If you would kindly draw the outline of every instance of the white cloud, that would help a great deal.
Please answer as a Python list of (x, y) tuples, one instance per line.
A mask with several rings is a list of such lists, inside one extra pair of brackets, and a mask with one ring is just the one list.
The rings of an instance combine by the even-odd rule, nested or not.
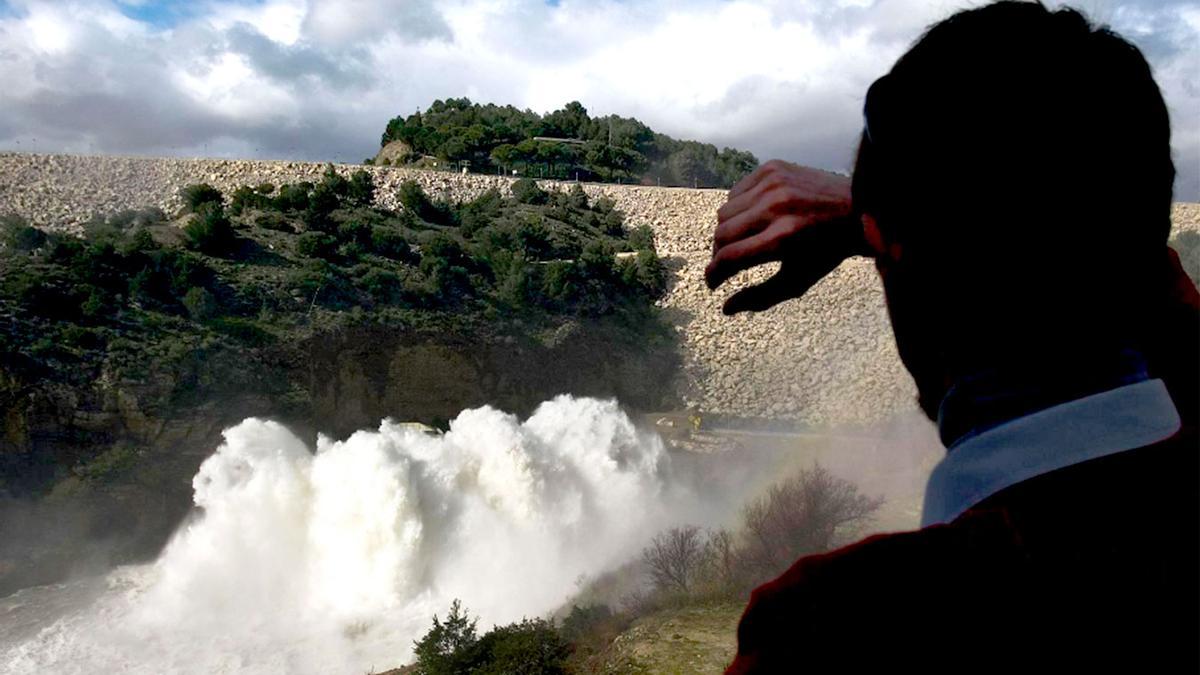
[(311, 0), (303, 26), (306, 33), (321, 44), (338, 46), (360, 41), (374, 39), (388, 33), (395, 33), (414, 40), (437, 39), (449, 39), (452, 35), (451, 30), (436, 7), (432, 0)]
[[(194, 5), (175, 26), (155, 26), (128, 19), (115, 2), (100, 0), (70, 4), (28, 0), (0, 19), (0, 148), (163, 154), (248, 153), (257, 156), (354, 161), (373, 154), (386, 120), (427, 106), (433, 99), (460, 96), (546, 111), (578, 99), (594, 114), (629, 114), (668, 134), (749, 149), (763, 159), (776, 156), (835, 169), (848, 168), (857, 134), (863, 92), (930, 23), (977, 0), (827, 0), (798, 3), (781, 0), (647, 0), (564, 0), (555, 7), (539, 0), (269, 0), (252, 3), (213, 1)], [(1084, 8), (1140, 45), (1152, 62), (1173, 114), (1180, 197), (1200, 200), (1200, 3), (1084, 0)]]
[(308, 11), (307, 4), (302, 0), (272, 0), (259, 4), (242, 4), (227, 2), (214, 5), (207, 16), (208, 21), (219, 30), (227, 30), (238, 24), (247, 24), (270, 40), (285, 45), (291, 45), (300, 39), (305, 18)]

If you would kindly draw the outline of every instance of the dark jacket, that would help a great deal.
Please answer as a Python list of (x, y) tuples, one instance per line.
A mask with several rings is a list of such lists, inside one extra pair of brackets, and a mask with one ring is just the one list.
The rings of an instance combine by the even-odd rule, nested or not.
[(881, 534), (830, 552), (801, 558), (786, 573), (754, 590), (738, 629), (738, 654), (726, 673), (809, 672), (1045, 672), (1200, 672), (1200, 443), (1196, 434), (1200, 301), (1173, 253), (1160, 325), (1148, 327), (1150, 372), (1165, 381), (1182, 419), (1181, 431), (1165, 441), (1070, 466), (1021, 482), (992, 495), (949, 523), (910, 532)]

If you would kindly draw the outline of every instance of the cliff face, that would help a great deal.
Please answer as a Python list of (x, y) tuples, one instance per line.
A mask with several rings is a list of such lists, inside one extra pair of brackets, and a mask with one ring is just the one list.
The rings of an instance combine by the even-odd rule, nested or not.
[[(35, 463), (7, 468), (22, 480), (2, 486), (8, 496), (0, 499), (0, 536), (7, 542), (0, 556), (0, 595), (25, 586), (50, 582), (86, 569), (155, 555), (191, 506), (191, 479), (202, 461), (221, 443), (221, 430), (251, 415), (281, 419), (312, 444), (317, 432), (343, 437), (360, 428), (375, 428), (384, 417), (438, 423), (451, 419), (464, 408), (488, 404), (526, 415), (540, 402), (563, 392), (617, 398), (636, 409), (662, 409), (678, 405), (659, 384), (669, 380), (677, 370), (673, 347), (665, 340), (639, 346), (601, 324), (571, 327), (550, 336), (473, 341), (460, 336), (395, 335), (367, 325), (318, 336), (257, 361), (287, 365), (274, 371), (269, 364), (254, 376), (280, 380), (271, 392), (236, 389), (192, 403), (171, 399), (180, 384), (172, 373), (153, 373), (141, 381), (101, 378), (87, 386), (38, 386), (0, 370), (8, 385), (0, 388), (0, 418), (4, 419), (0, 461)], [(238, 362), (235, 354), (215, 358), (195, 377), (210, 382), (225, 377), (232, 368), (258, 369)]]

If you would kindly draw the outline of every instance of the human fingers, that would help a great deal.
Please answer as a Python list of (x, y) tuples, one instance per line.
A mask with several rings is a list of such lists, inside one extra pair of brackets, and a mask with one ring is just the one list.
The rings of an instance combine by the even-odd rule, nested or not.
[(761, 232), (753, 236), (736, 241), (720, 248), (716, 251), (705, 271), (706, 280), (710, 289), (715, 288), (738, 272), (763, 263), (778, 260), (785, 242), (805, 225), (805, 219), (797, 216), (784, 216), (773, 221)]
[(723, 247), (742, 239), (755, 235), (769, 226), (771, 219), (767, 211), (760, 207), (751, 207), (751, 208), (719, 223), (714, 231), (713, 248), (714, 253)]
[(775, 174), (787, 171), (795, 166), (781, 160), (775, 159), (766, 162), (760, 166), (733, 186), (729, 193), (729, 199), (732, 199), (743, 193), (752, 189), (756, 186), (764, 179)]
[(719, 224), (729, 220), (757, 206), (768, 192), (782, 184), (781, 176), (776, 175), (762, 180), (752, 188), (728, 199), (717, 211), (717, 219)]
[(782, 269), (764, 282), (741, 289), (728, 298), (722, 306), (722, 313), (729, 316), (746, 311), (763, 311), (803, 293), (804, 288), (798, 292), (794, 290), (794, 281), (786, 271)]
[(718, 226), (714, 233), (714, 250), (730, 242), (761, 230), (774, 217), (802, 212), (814, 217), (840, 217), (850, 214), (851, 208), (847, 181), (842, 177), (801, 167), (793, 167), (792, 172), (776, 171), (762, 179), (755, 187), (730, 199), (718, 209)]
[(714, 251), (739, 239), (755, 234), (768, 226), (771, 221), (778, 216), (806, 212), (815, 217), (842, 208), (840, 203), (832, 204), (812, 201), (813, 193), (798, 182), (794, 175), (777, 172), (763, 180), (752, 189), (730, 200), (718, 210), (718, 225), (714, 233)]
[(790, 249), (782, 258), (783, 264), (777, 273), (762, 283), (739, 290), (724, 303), (723, 311), (727, 316), (744, 311), (762, 311), (787, 300), (801, 297), (815, 284), (835, 269), (846, 258), (830, 250), (807, 246), (802, 248)]

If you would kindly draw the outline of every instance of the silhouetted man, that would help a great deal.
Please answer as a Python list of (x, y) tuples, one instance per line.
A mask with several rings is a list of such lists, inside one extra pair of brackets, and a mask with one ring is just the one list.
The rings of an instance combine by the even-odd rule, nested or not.
[(936, 422), (947, 453), (928, 481), (921, 530), (875, 536), (829, 553), (801, 558), (786, 573), (755, 590), (738, 629), (739, 651), (729, 673), (790, 672), (829, 667), (855, 672), (916, 666), (924, 671), (1029, 670), (1195, 672), (1200, 668), (1200, 470), (1196, 429), (1200, 308), (1197, 293), (1167, 245), (1173, 179), (1168, 112), (1146, 61), (1134, 46), (1069, 9), (1049, 10), (1037, 3), (1003, 2), (956, 14), (931, 28), (866, 94), (864, 130), (852, 179), (780, 162), (768, 163), (734, 187), (720, 214), (707, 281), (713, 289), (741, 270), (769, 261), (783, 262), (774, 278), (730, 296), (724, 311), (761, 310), (798, 296), (850, 255), (874, 257), (884, 287), (900, 357), (917, 384), (921, 409)]

